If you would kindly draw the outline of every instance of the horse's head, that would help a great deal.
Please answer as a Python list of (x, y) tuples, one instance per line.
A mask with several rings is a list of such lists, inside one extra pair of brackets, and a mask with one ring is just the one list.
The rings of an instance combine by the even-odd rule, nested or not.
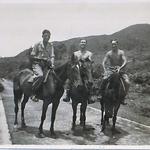
[(107, 116), (112, 117), (114, 109), (117, 108), (114, 106), (118, 106), (119, 103), (117, 103), (121, 100), (119, 100), (119, 96), (120, 82), (121, 84), (120, 79), (120, 72), (117, 71), (117, 69), (113, 69), (111, 70), (112, 72), (108, 80), (109, 81), (107, 87), (105, 91), (105, 101), (104, 99), (105, 105), (105, 114), (106, 112)]
[(81, 72), (81, 76), (85, 84), (88, 88), (91, 88), (93, 85), (93, 78), (92, 74), (93, 68), (93, 64), (92, 66), (93, 62), (89, 59), (88, 58), (83, 61), (82, 59), (81, 64), (80, 70)]
[(72, 66), (71, 64), (70, 73), (70, 80), (71, 80), (73, 85), (77, 87), (78, 86), (80, 85), (81, 87), (83, 85), (82, 78), (81, 77), (79, 64), (73, 64)]
[(111, 72), (112, 72), (109, 79), (109, 83), (111, 88), (115, 90), (116, 89), (117, 91), (120, 85), (120, 80), (121, 74), (120, 76), (120, 71), (118, 71), (118, 69), (113, 67), (112, 69), (111, 67)]

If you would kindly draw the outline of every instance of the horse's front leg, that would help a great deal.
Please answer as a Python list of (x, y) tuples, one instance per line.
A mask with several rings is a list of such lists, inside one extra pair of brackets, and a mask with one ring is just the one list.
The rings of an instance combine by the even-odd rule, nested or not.
[(104, 106), (103, 102), (100, 102), (101, 106), (101, 125), (103, 125), (104, 117)]
[(14, 96), (15, 107), (14, 112), (15, 110), (15, 115), (14, 128), (18, 128), (18, 116), (17, 118), (19, 109), (18, 104), (18, 99)]
[(82, 105), (81, 103), (80, 108), (80, 125), (83, 125), (83, 114), (82, 109), (83, 111)]
[(105, 130), (106, 126), (106, 122), (108, 118), (108, 116), (106, 112), (105, 111), (104, 119), (102, 124), (102, 128), (101, 131), (103, 132)]
[(43, 102), (42, 113), (41, 118), (41, 122), (39, 128), (39, 133), (38, 133), (40, 138), (44, 138), (45, 137), (43, 131), (43, 124), (46, 117), (46, 114), (49, 103), (48, 100), (44, 100)]
[(82, 113), (83, 117), (82, 115), (83, 119), (82, 120), (83, 130), (87, 129), (86, 128), (85, 123), (86, 125), (86, 114), (87, 102), (83, 102), (81, 105), (82, 109)]
[(115, 131), (115, 126), (117, 118), (117, 114), (120, 106), (120, 103), (114, 110), (113, 123), (112, 127), (112, 131)]
[(76, 119), (77, 107), (77, 103), (73, 101), (72, 104), (73, 113), (72, 122), (72, 130), (75, 130), (76, 123)]
[(52, 109), (51, 120), (50, 133), (53, 137), (55, 135), (54, 128), (54, 123), (56, 115), (56, 113), (59, 103), (59, 99), (55, 99), (54, 101), (53, 99), (52, 105)]
[(21, 127), (24, 128), (26, 127), (24, 116), (24, 111), (26, 104), (28, 101), (29, 97), (25, 95), (24, 94), (24, 98), (21, 104)]

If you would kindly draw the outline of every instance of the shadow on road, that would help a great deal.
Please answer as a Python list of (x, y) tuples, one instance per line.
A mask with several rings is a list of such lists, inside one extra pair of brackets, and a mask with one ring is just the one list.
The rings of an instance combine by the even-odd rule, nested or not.
[[(125, 131), (119, 127), (115, 127), (117, 128), (117, 131), (113, 132), (112, 133), (111, 126), (107, 126), (107, 127), (101, 136), (97, 133), (96, 132), (95, 128), (91, 125), (86, 125), (86, 130), (82, 130), (84, 129), (79, 125), (77, 125), (75, 130), (73, 132), (70, 128), (70, 130), (62, 130), (64, 131), (57, 130), (55, 131), (56, 135), (54, 136), (50, 135), (50, 132), (48, 130), (44, 130), (45, 139), (46, 138), (55, 139), (59, 140), (70, 141), (72, 143), (79, 145), (87, 145), (87, 141), (88, 142), (92, 144), (93, 143), (98, 143), (97, 139), (101, 140), (102, 139), (105, 137), (103, 136), (107, 137), (107, 140), (104, 140), (106, 141), (101, 143), (99, 140), (100, 144), (103, 145), (116, 145), (117, 141), (122, 138), (130, 134), (126, 131)], [(39, 139), (38, 134), (38, 128), (36, 127), (27, 126), (26, 128), (19, 128), (18, 131), (23, 131), (36, 137)], [(99, 138), (97, 137), (100, 136)]]
[[(64, 131), (56, 130), (55, 133), (56, 135), (55, 136), (51, 136), (49, 131), (47, 130), (43, 130), (44, 132), (45, 137), (48, 138), (57, 139), (68, 140), (75, 144), (80, 145), (85, 145), (87, 144), (86, 141), (95, 142), (96, 138), (97, 138), (97, 134), (93, 131), (95, 131), (95, 128), (94, 127), (90, 125), (86, 125), (86, 129), (84, 131), (82, 127), (83, 126), (77, 125), (75, 130), (73, 132), (70, 128), (70, 130), (62, 130)], [(38, 139), (38, 128), (36, 127), (27, 126), (26, 128), (18, 128), (18, 131), (17, 132), (23, 131), (29, 134), (31, 134), (37, 137)]]
[(110, 126), (106, 126), (108, 127), (104, 130), (103, 134), (104, 132), (104, 136), (105, 134), (108, 138), (109, 137), (107, 141), (106, 141), (101, 144), (108, 145), (116, 145), (116, 142), (120, 139), (128, 135), (129, 135), (129, 133), (121, 128), (116, 126), (116, 128), (113, 132), (111, 127), (113, 126), (108, 125)]

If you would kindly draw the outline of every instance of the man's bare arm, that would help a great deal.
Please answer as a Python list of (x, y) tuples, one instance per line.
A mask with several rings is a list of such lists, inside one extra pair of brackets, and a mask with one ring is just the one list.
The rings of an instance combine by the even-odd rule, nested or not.
[(127, 62), (124, 52), (122, 52), (122, 57), (123, 63), (121, 67), (120, 68), (120, 69), (124, 68)]
[(104, 58), (102, 63), (104, 71), (105, 73), (106, 70), (106, 66), (105, 66), (107, 62), (109, 57), (109, 53), (106, 53), (106, 54)]

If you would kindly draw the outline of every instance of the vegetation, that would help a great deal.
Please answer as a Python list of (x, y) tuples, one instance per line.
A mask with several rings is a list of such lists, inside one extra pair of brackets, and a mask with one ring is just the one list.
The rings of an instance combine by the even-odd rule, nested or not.
[[(150, 51), (149, 53), (150, 47), (150, 25), (148, 24), (139, 24), (131, 26), (130, 26), (126, 28), (111, 35), (106, 35), (94, 36), (84, 37), (88, 42), (87, 49), (93, 52), (94, 53), (93, 58), (95, 63), (93, 64), (95, 65), (94, 70), (94, 77), (97, 78), (101, 77), (102, 73), (102, 68), (101, 66), (102, 60), (106, 52), (111, 49), (110, 39), (116, 39), (119, 41), (119, 45), (120, 49), (124, 49), (126, 53), (128, 60), (131, 61), (127, 66), (126, 68), (128, 73), (133, 81), (138, 84), (142, 84), (143, 86), (150, 85), (150, 66), (149, 68), (150, 63), (149, 58), (150, 60)], [(3, 78), (7, 78), (12, 79), (15, 74), (21, 69), (28, 67), (30, 67), (30, 63), (29, 56), (31, 49), (28, 49), (23, 51), (19, 54), (17, 56), (13, 57), (0, 58), (0, 77)], [(56, 57), (56, 66), (57, 66), (66, 62), (70, 57), (73, 52), (74, 51), (78, 50), (78, 45), (81, 38), (73, 38), (75, 39), (70, 39), (65, 41), (59, 42), (54, 42), (55, 53)]]

